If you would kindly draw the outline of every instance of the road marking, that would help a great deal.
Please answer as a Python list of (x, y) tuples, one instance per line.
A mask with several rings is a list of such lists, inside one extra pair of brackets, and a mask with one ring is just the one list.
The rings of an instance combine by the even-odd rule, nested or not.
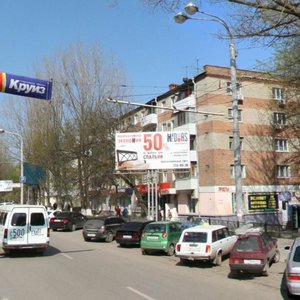
[(129, 287), (125, 287), (128, 289), (134, 293), (135, 293), (145, 298), (146, 299), (151, 300), (155, 300), (154, 298), (150, 297), (143, 293), (133, 288), (128, 286)]
[(73, 257), (70, 256), (64, 253), (61, 253), (61, 255), (71, 260), (73, 260)]

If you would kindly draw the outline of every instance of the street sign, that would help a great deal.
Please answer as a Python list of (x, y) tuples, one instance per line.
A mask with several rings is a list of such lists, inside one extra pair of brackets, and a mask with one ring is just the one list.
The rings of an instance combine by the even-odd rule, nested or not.
[(19, 181), (21, 183), (26, 183), (26, 176), (20, 176)]
[(13, 190), (13, 181), (11, 180), (0, 180), (0, 192), (8, 192)]

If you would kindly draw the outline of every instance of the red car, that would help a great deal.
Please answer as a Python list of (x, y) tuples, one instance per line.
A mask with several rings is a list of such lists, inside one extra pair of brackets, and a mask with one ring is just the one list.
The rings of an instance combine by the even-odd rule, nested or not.
[(244, 234), (240, 235), (233, 248), (230, 253), (229, 264), (232, 276), (235, 276), (240, 273), (247, 273), (260, 274), (265, 276), (269, 276), (269, 268), (271, 264), (279, 262), (280, 258), (280, 253), (278, 249), (277, 240), (272, 238), (268, 233), (264, 232), (260, 229), (252, 229)]

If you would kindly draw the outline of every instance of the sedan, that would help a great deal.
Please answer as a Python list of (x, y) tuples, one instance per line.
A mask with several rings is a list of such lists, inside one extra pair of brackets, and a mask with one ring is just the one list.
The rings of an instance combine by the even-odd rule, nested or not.
[(73, 231), (80, 228), (83, 228), (86, 219), (85, 216), (78, 212), (60, 212), (60, 213), (55, 216), (55, 217), (50, 219), (50, 227), (53, 231), (57, 231), (58, 229), (65, 230)]
[(287, 292), (289, 296), (294, 295), (300, 295), (300, 237), (296, 238), (291, 248), (289, 247), (284, 248), (286, 249), (290, 249), (289, 255), (286, 264), (285, 276), (286, 280)]
[(239, 237), (230, 253), (229, 264), (232, 277), (240, 273), (245, 273), (260, 274), (265, 276), (269, 276), (269, 268), (271, 264), (279, 262), (280, 258), (280, 254), (277, 243), (277, 240), (272, 238), (271, 236), (262, 230), (256, 229), (252, 229), (247, 232)]
[(124, 223), (120, 229), (116, 232), (116, 236), (115, 239), (116, 241), (121, 247), (129, 245), (133, 245), (140, 246), (141, 235), (143, 230), (145, 226), (154, 221), (129, 221), (131, 222)]

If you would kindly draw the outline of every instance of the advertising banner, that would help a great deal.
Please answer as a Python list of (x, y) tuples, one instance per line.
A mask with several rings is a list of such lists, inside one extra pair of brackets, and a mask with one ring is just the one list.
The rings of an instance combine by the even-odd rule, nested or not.
[(140, 170), (163, 169), (185, 169), (190, 168), (190, 141), (188, 132), (177, 132), (174, 131), (170, 132), (143, 132), (121, 133), (116, 133), (116, 170)]
[(41, 99), (46, 100), (50, 100), (52, 93), (52, 81), (47, 81), (36, 79), (8, 74), (0, 71), (0, 92), (11, 94), (28, 97)]

